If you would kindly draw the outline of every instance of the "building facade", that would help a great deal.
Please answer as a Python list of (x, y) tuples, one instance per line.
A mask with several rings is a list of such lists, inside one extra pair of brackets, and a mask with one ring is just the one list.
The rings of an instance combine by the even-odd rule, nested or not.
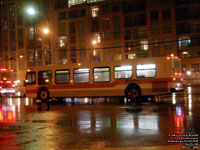
[[(14, 69), (16, 78), (22, 82), (25, 78), (25, 73), (28, 68), (34, 66), (90, 62), (130, 59), (149, 57), (169, 56), (171, 54), (179, 56), (182, 60), (184, 76), (188, 83), (200, 83), (200, 0), (170, 0), (166, 1), (158, 0), (40, 0), (0, 0), (1, 26), (1, 37), (0, 66)], [(33, 6), (36, 12), (34, 16), (29, 15), (26, 10), (28, 6)], [(45, 27), (49, 28), (49, 34), (42, 33)]]

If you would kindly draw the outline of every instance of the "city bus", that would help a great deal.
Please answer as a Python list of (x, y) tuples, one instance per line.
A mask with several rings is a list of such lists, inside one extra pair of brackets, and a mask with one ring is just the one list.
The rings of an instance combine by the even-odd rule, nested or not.
[(15, 84), (13, 80), (13, 71), (12, 69), (0, 68), (0, 94), (1, 96), (8, 95), (14, 95), (16, 92), (16, 88)]
[(27, 70), (25, 82), (24, 81), (26, 95), (27, 97), (36, 98), (45, 101), (52, 98), (75, 98), (112, 97), (122, 97), (126, 98), (132, 102), (136, 102), (140, 101), (142, 97), (155, 96), (155, 95), (166, 94), (174, 92), (178, 90), (182, 90), (182, 83), (183, 79), (182, 77), (180, 60), (178, 57), (170, 56), (168, 57), (144, 58), (133, 59), (129, 60), (120, 60), (105, 62), (94, 62), (70, 64), (55, 65), (47, 66), (42, 66), (32, 67)]

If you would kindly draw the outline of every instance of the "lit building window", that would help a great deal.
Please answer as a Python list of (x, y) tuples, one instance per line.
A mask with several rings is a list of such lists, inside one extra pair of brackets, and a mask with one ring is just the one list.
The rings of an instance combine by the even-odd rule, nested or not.
[(189, 53), (185, 51), (181, 53), (187, 55)]
[(102, 1), (106, 1), (104, 0), (68, 0), (68, 7), (72, 7), (71, 6), (85, 3), (93, 3)]
[(58, 42), (59, 42), (58, 46), (61, 47), (65, 47), (66, 45), (66, 36), (61, 36), (60, 38), (59, 36)]
[(137, 58), (136, 54), (128, 54), (128, 59), (133, 59)]
[[(95, 44), (102, 42), (101, 41), (101, 39), (100, 34), (94, 34), (93, 37), (93, 42), (91, 43)], [(97, 43), (95, 43), (95, 42), (96, 42)]]
[(191, 45), (191, 41), (190, 37), (184, 36), (183, 37), (179, 37), (179, 42), (178, 40), (179, 48), (184, 48), (189, 47), (190, 43)]
[(146, 40), (144, 41), (140, 41), (141, 49), (146, 51), (147, 49), (148, 51), (148, 41)]
[[(34, 28), (32, 27), (28, 29), (28, 37), (29, 39), (33, 39), (34, 37)], [(35, 28), (35, 30), (36, 30), (36, 29)]]
[(93, 18), (98, 17), (99, 9), (100, 8), (94, 7), (96, 8), (92, 8), (92, 16)]
[(87, 3), (87, 0), (69, 0), (68, 3), (69, 8), (70, 7), (74, 5), (82, 4), (83, 3)]

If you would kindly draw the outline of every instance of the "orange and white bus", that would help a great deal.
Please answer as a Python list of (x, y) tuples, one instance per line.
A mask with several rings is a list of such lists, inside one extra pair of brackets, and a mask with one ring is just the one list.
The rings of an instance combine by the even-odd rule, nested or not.
[(26, 96), (43, 100), (47, 100), (50, 98), (60, 98), (95, 97), (125, 97), (134, 101), (138, 100), (141, 96), (153, 96), (161, 94), (169, 93), (174, 91), (182, 89), (182, 81), (181, 66), (179, 58), (170, 56), (171, 57), (144, 58), (128, 60), (122, 60), (105, 62), (101, 62), (69, 64), (35, 67), (29, 68), (26, 75), (25, 86)]

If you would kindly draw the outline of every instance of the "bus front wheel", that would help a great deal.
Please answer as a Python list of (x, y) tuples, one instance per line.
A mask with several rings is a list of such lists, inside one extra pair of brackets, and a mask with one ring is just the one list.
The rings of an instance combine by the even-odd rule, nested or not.
[(47, 101), (49, 98), (49, 93), (47, 89), (40, 89), (38, 94), (38, 98), (43, 101)]

